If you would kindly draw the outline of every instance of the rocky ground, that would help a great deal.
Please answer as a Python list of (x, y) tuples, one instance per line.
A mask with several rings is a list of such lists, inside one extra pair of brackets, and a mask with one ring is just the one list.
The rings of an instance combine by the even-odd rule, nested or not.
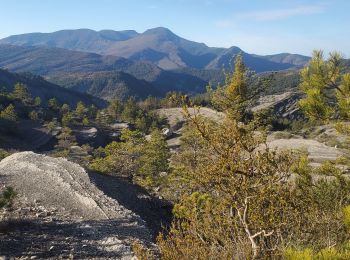
[(271, 95), (265, 95), (259, 98), (256, 105), (251, 109), (254, 113), (264, 109), (273, 108), (273, 111), (276, 116), (289, 119), (298, 119), (302, 117), (298, 104), (298, 102), (301, 98), (301, 94), (297, 91), (287, 91), (281, 94)]
[[(185, 119), (184, 117), (183, 108), (179, 107), (180, 108), (168, 108), (158, 109), (156, 112), (161, 116), (162, 116), (166, 117), (171, 128), (175, 128), (182, 125)], [(204, 107), (202, 107), (198, 110), (194, 108), (188, 108), (189, 112), (191, 115), (198, 114), (205, 117), (209, 118), (213, 120), (219, 120), (223, 118), (224, 114), (213, 109)]]
[[(267, 141), (269, 147), (279, 149), (289, 149), (303, 152), (307, 154), (311, 165), (316, 167), (319, 166), (326, 161), (336, 161), (342, 158), (350, 158), (349, 150), (348, 149), (349, 145), (348, 138), (344, 135), (340, 134), (334, 127), (334, 125), (323, 125), (304, 130), (297, 134), (293, 134), (286, 132), (273, 132), (268, 136)], [(339, 166), (343, 167), (340, 163)]]
[[(186, 120), (184, 114), (183, 108), (165, 108), (163, 109), (159, 109), (155, 112), (159, 115), (166, 118), (173, 133), (171, 137), (166, 140), (171, 150), (174, 151), (180, 146), (180, 140), (182, 133), (183, 127)], [(221, 120), (224, 118), (224, 114), (215, 110), (203, 107), (199, 109), (191, 108), (188, 109), (190, 114), (193, 115), (197, 114), (215, 121)]]
[[(333, 125), (326, 125), (320, 126), (308, 129), (308, 133), (301, 132), (300, 134), (296, 135), (286, 132), (270, 132), (267, 139), (267, 143), (270, 148), (277, 149), (290, 149), (307, 153), (308, 154), (311, 166), (319, 166), (324, 162), (329, 160), (334, 161), (342, 157), (349, 157), (347, 149), (347, 137), (339, 134)], [(169, 138), (167, 140), (169, 147), (175, 151), (179, 146), (183, 127), (186, 121), (184, 117), (182, 108), (170, 108), (168, 109), (161, 109), (157, 110), (157, 113), (167, 118), (170, 126), (173, 130), (173, 135)], [(281, 95), (271, 95), (260, 101), (260, 105), (255, 108), (257, 110), (271, 106), (275, 106), (281, 103), (290, 102), (293, 104), (288, 113), (292, 114), (296, 117), (296, 111), (294, 110), (295, 100), (295, 92), (287, 92)], [(221, 113), (209, 108), (202, 108), (198, 111), (191, 107), (189, 110), (190, 114), (198, 113), (203, 116), (215, 121), (222, 120), (224, 115)], [(283, 113), (287, 113), (286, 111), (282, 111)]]
[[(139, 241), (150, 248), (154, 248), (153, 241), (156, 230), (161, 224), (162, 213), (156, 210), (162, 211), (165, 219), (169, 210), (166, 205), (162, 205), (160, 201), (147, 196), (143, 191), (117, 179), (105, 179), (110, 176), (102, 176), (92, 173), (88, 174), (83, 168), (76, 164), (61, 158), (54, 158), (29, 152), (24, 152), (11, 155), (0, 162), (0, 189), (7, 185), (13, 187), (18, 194), (15, 201), (14, 210), (6, 210), (1, 214), (2, 222), (0, 229), (0, 256), (7, 258), (23, 258), (34, 259), (38, 258), (115, 259), (133, 259), (132, 245), (133, 241)], [(144, 214), (148, 222), (144, 221), (138, 214)], [(152, 220), (152, 216), (161, 216)], [(127, 208), (129, 208), (139, 213), (137, 214)], [(101, 190), (106, 190), (107, 195)]]
[(280, 139), (272, 140), (267, 144), (271, 148), (283, 149), (296, 150), (307, 153), (309, 160), (318, 166), (322, 163), (326, 161), (334, 161), (344, 155), (346, 151), (333, 147), (328, 146), (315, 140), (310, 139), (296, 138), (292, 138), (288, 139)]

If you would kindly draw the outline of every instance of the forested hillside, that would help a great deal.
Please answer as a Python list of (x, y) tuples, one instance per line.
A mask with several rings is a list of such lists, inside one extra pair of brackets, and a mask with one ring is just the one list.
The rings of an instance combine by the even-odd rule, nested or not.
[(9, 72), (9, 71), (0, 69), (0, 86), (3, 90), (12, 91), (16, 83), (21, 83), (26, 85), (30, 93), (33, 97), (38, 97), (42, 100), (43, 104), (47, 105), (48, 100), (52, 98), (56, 98), (59, 102), (68, 104), (72, 106), (76, 104), (78, 101), (82, 101), (87, 104), (94, 104), (101, 107), (105, 106), (106, 102), (98, 98), (92, 96), (67, 89), (54, 84), (47, 81), (44, 78), (27, 73), (18, 74)]
[[(96, 54), (87, 53), (54, 48), (32, 47), (23, 47), (7, 45), (0, 45), (0, 66), (14, 72), (29, 72), (43, 76), (54, 83), (59, 83), (65, 87), (73, 86), (75, 82), (79, 80), (79, 75), (86, 74), (92, 75), (97, 72), (106, 72), (93, 76), (101, 78), (104, 75), (114, 75), (115, 80), (120, 71), (131, 75), (118, 81), (118, 85), (124, 84), (129, 91), (139, 97), (144, 97), (150, 95), (159, 93), (163, 96), (166, 92), (176, 90), (191, 93), (203, 92), (208, 82), (194, 75), (184, 73), (175, 71), (165, 71), (154, 65), (149, 63), (128, 60), (128, 59), (111, 56), (103, 56)], [(144, 88), (140, 93), (135, 88), (135, 79), (139, 80), (141, 86), (148, 85), (149, 93), (145, 94)], [(118, 89), (110, 89), (110, 97), (118, 96)], [(107, 84), (101, 84), (109, 81), (107, 76), (98, 87), (101, 88), (108, 88)], [(87, 90), (94, 87), (90, 85), (84, 89)], [(142, 83), (144, 79), (148, 84)], [(98, 92), (96, 97), (101, 97)], [(93, 84), (91, 80), (89, 84)]]

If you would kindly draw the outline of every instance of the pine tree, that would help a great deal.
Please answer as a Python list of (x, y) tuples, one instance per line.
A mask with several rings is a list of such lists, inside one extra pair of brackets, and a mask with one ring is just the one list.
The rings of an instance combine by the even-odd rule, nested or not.
[(336, 93), (338, 93), (338, 99), (342, 100), (343, 95), (341, 86), (343, 81), (346, 87), (347, 76), (341, 74), (341, 56), (337, 53), (330, 53), (329, 58), (324, 61), (323, 51), (314, 51), (313, 56), (308, 66), (301, 71), (301, 80), (300, 89), (307, 95), (299, 103), (301, 108), (309, 119), (315, 121), (315, 120), (328, 121), (334, 114), (337, 108), (336, 105)]
[(139, 112), (139, 109), (137, 105), (136, 101), (134, 97), (130, 97), (126, 103), (122, 112), (121, 117), (123, 120), (134, 123), (135, 120)]
[(113, 99), (110, 103), (107, 109), (107, 110), (109, 114), (112, 118), (114, 120), (115, 120), (119, 119), (121, 114), (123, 110), (123, 104), (121, 100), (117, 99)]
[(16, 123), (18, 119), (14, 106), (11, 103), (10, 105), (6, 107), (2, 112), (1, 110), (0, 117), (1, 119), (14, 123)]
[(89, 106), (88, 111), (88, 118), (91, 119), (95, 119), (97, 114), (98, 110), (95, 105), (91, 104), (93, 105)]
[(158, 130), (154, 130), (151, 134), (151, 138), (145, 145), (142, 152), (143, 154), (140, 159), (141, 165), (139, 171), (142, 177), (144, 186), (151, 187), (157, 185), (160, 178), (159, 174), (162, 172), (167, 172), (169, 167), (169, 163), (168, 161), (170, 157), (170, 152), (166, 141), (162, 133)]
[(17, 83), (14, 87), (14, 89), (12, 93), (13, 98), (20, 100), (25, 104), (29, 104), (32, 102), (32, 98), (30, 94), (26, 85), (21, 83)]
[(67, 104), (63, 104), (60, 110), (62, 115), (64, 115), (70, 112), (70, 106)]
[(63, 127), (61, 132), (59, 136), (58, 137), (58, 142), (57, 147), (63, 150), (69, 150), (71, 146), (76, 145), (76, 138), (72, 130), (68, 127)]
[(34, 106), (39, 107), (41, 104), (41, 98), (39, 97), (35, 97), (34, 102)]
[(79, 101), (77, 104), (75, 112), (76, 116), (77, 116), (82, 119), (86, 114), (87, 113), (87, 109), (85, 105), (82, 101)]
[(57, 110), (58, 112), (60, 107), (58, 102), (56, 98), (52, 98), (48, 100), (48, 107), (52, 110), (56, 112)]
[[(257, 97), (257, 94), (261, 92), (266, 86), (264, 86), (270, 82), (267, 80), (261, 80), (254, 86), (250, 84), (252, 81), (254, 74), (249, 71), (248, 70), (243, 62), (242, 55), (240, 54), (235, 57), (235, 71), (231, 74), (227, 74), (225, 83), (223, 86), (219, 86), (215, 91), (209, 85), (208, 90), (210, 96), (212, 105), (218, 110), (226, 112), (227, 115), (238, 120), (243, 120), (245, 116), (246, 110), (249, 105), (252, 104)], [(248, 91), (248, 86), (250, 87)]]
[(213, 122), (196, 115), (190, 117), (194, 133), (190, 135), (181, 160), (174, 161), (177, 186), (184, 187), (180, 202), (174, 208), (176, 219), (166, 240), (160, 237), (159, 244), (165, 259), (191, 259), (197, 256), (206, 256), (210, 259), (247, 259), (258, 258), (279, 244), (278, 234), (289, 228), (289, 219), (293, 214), (285, 200), (289, 193), (289, 186), (286, 182), (290, 174), (289, 170), (293, 161), (289, 153), (277, 153), (261, 147), (265, 140), (262, 135), (258, 135), (247, 126), (228, 116), (223, 122)]
[(39, 119), (39, 114), (34, 110), (29, 113), (29, 118), (34, 121), (38, 121)]
[(139, 116), (141, 117), (137, 117), (135, 121), (135, 127), (140, 130), (144, 132), (147, 132), (148, 128), (148, 126), (147, 121), (145, 116)]
[(82, 123), (84, 126), (88, 126), (90, 123), (89, 119), (86, 117), (84, 117), (82, 121)]
[(348, 73), (343, 75), (342, 76), (342, 80), (338, 91), (337, 89), (336, 95), (339, 109), (340, 115), (342, 118), (346, 119), (350, 119), (350, 74)]
[(308, 118), (312, 121), (327, 122), (331, 120), (337, 120), (341, 122), (335, 124), (336, 129), (340, 132), (350, 137), (350, 125), (343, 122), (350, 120), (350, 73), (342, 73), (343, 69), (341, 64), (342, 58), (340, 54), (335, 52), (330, 53), (328, 60), (324, 60), (322, 51), (314, 51), (313, 56), (309, 64), (310, 65), (301, 71), (301, 80), (300, 89), (307, 95), (299, 103), (302, 110)]
[(65, 114), (62, 117), (61, 121), (63, 126), (67, 126), (66, 127), (71, 125), (73, 122), (73, 114), (69, 112)]
[(11, 104), (10, 105), (6, 107), (3, 111), (0, 112), (0, 129), (1, 129), (6, 132), (11, 132), (15, 130), (16, 130), (17, 127), (18, 117), (15, 110), (14, 106)]

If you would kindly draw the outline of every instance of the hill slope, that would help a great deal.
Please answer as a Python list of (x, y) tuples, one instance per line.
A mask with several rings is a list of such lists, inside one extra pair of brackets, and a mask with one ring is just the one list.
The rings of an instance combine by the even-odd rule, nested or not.
[(86, 104), (94, 104), (100, 107), (105, 105), (104, 101), (86, 94), (81, 93), (67, 89), (61, 87), (45, 80), (41, 77), (28, 74), (22, 74), (12, 73), (8, 71), (0, 69), (0, 86), (3, 87), (9, 91), (11, 91), (16, 83), (21, 83), (26, 84), (32, 96), (35, 97), (39, 96), (44, 104), (51, 98), (55, 98), (61, 103), (66, 103), (74, 107), (78, 101), (82, 101)]
[(282, 54), (271, 55), (261, 56), (257, 56), (262, 58), (273, 62), (287, 64), (292, 64), (298, 66), (303, 66), (307, 64), (309, 62), (310, 58), (310, 57), (297, 54), (281, 53)]
[(90, 94), (102, 98), (106, 100), (110, 100), (116, 97), (124, 100), (131, 96), (138, 98), (143, 99), (149, 96), (161, 96), (161, 92), (150, 83), (144, 80), (140, 80), (127, 73), (116, 71), (110, 72), (81, 73), (68, 74), (63, 76), (62, 75), (51, 79), (58, 84), (77, 91)]
[[(82, 73), (88, 74), (93, 78), (98, 78), (101, 84), (97, 88), (111, 88), (107, 83), (110, 75), (120, 75), (120, 72), (124, 72), (132, 76), (114, 77), (114, 83), (121, 84), (128, 88), (127, 92), (133, 93), (139, 96), (164, 94), (169, 91), (176, 90), (182, 90), (188, 93), (192, 93), (204, 91), (207, 81), (196, 76), (180, 72), (170, 71), (165, 71), (150, 63), (135, 61), (113, 56), (102, 56), (97, 54), (80, 52), (56, 48), (15, 46), (9, 45), (0, 45), (0, 66), (9, 70), (17, 72), (29, 72), (43, 76), (52, 82), (62, 84), (62, 86), (70, 86), (75, 87), (79, 90), (83, 89), (88, 92), (89, 87), (76, 87), (76, 83)], [(110, 89), (110, 94), (115, 94), (117, 90)], [(96, 92), (97, 97), (104, 96)], [(136, 84), (136, 79), (143, 81)], [(102, 80), (103, 75), (108, 77)], [(144, 89), (147, 89), (148, 93), (145, 93)], [(118, 79), (124, 79), (119, 82)], [(91, 76), (94, 72), (95, 76)], [(95, 84), (98, 81), (94, 80)]]

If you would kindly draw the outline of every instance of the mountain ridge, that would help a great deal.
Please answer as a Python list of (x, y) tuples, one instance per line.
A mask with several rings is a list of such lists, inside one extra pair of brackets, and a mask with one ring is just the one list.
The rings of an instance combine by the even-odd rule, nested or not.
[[(145, 62), (135, 61), (113, 56), (103, 56), (93, 53), (80, 52), (57, 48), (5, 45), (0, 45), (0, 67), (15, 72), (28, 72), (42, 76), (54, 83), (63, 86), (74, 86), (78, 88), (75, 84), (77, 81), (73, 75), (86, 74), (96, 74), (95, 79), (100, 77), (99, 73), (108, 72), (109, 76), (123, 72), (129, 74), (133, 77), (132, 81), (138, 80), (147, 82), (139, 82), (141, 86), (150, 88), (150, 83), (154, 88), (148, 95), (163, 95), (169, 91), (184, 91), (188, 93), (196, 93), (200, 91), (204, 91), (207, 81), (193, 75), (189, 75), (174, 71), (165, 71), (153, 64)], [(146, 94), (139, 88), (140, 92), (134, 94), (138, 97), (143, 98)], [(134, 91), (136, 88), (136, 84), (132, 83), (130, 87), (134, 86)], [(96, 97), (102, 97), (102, 94), (96, 93)], [(98, 87), (102, 90), (106, 85)], [(111, 94), (117, 93), (111, 89)], [(110, 96), (106, 92), (105, 97)]]
[[(51, 33), (33, 33), (17, 35), (13, 35), (0, 40), (0, 44), (7, 44), (23, 46), (39, 46), (54, 47), (80, 51), (96, 53), (102, 55), (109, 55), (122, 57), (138, 61), (146, 61), (151, 62), (163, 69), (168, 70), (178, 69), (186, 67), (200, 69), (220, 69), (228, 64), (215, 62), (220, 60), (229, 52), (236, 48), (243, 52), (243, 51), (237, 47), (223, 48), (209, 47), (205, 44), (185, 39), (177, 35), (167, 28), (161, 27), (149, 29), (142, 33), (139, 33), (133, 30), (120, 31), (106, 30), (96, 31), (88, 29), (67, 30), (63, 30)], [(252, 64), (267, 62), (264, 68), (259, 68), (258, 72), (273, 70), (281, 70), (303, 66), (308, 62), (309, 57), (285, 53), (265, 56), (249, 54), (244, 52), (253, 61)]]
[(272, 71), (281, 71), (300, 68), (307, 64), (309, 57), (296, 54), (283, 53), (265, 56), (250, 54), (235, 46), (224, 48), (208, 47), (206, 44), (188, 40), (181, 37), (164, 27), (156, 27), (140, 33), (133, 30), (118, 31), (108, 30), (95, 31), (90, 29), (64, 30), (51, 33), (34, 33), (11, 36), (0, 40), (0, 66), (14, 72), (28, 72), (42, 76), (47, 80), (53, 83), (101, 98), (109, 100), (115, 97), (124, 99), (131, 95), (143, 99), (149, 95), (156, 96), (163, 96), (170, 91), (179, 91), (189, 94), (204, 92), (208, 84), (216, 85), (224, 80), (224, 71), (229, 72), (233, 70), (234, 57), (241, 53), (244, 62), (250, 70), (260, 73)]

